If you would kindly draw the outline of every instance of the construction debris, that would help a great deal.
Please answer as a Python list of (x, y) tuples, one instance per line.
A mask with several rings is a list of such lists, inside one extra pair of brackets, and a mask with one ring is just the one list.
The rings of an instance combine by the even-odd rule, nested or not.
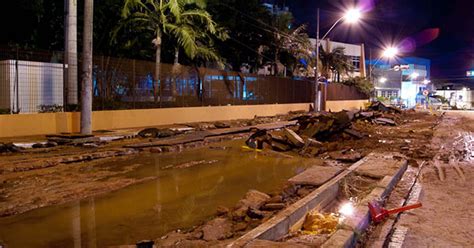
[(368, 110), (373, 111), (385, 112), (388, 113), (401, 114), (402, 112), (400, 109), (395, 107), (386, 105), (383, 103), (379, 101), (375, 101), (377, 102), (373, 102), (368, 108)]

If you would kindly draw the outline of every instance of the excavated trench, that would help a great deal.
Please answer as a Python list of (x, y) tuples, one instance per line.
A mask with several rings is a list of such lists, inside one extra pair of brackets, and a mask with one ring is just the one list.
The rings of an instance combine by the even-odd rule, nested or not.
[(178, 153), (158, 154), (145, 154), (127, 160), (105, 163), (99, 166), (117, 170), (126, 166), (135, 165), (137, 169), (124, 176), (132, 178), (143, 178), (153, 176), (157, 179), (92, 198), (69, 204), (41, 208), (18, 215), (0, 219), (0, 243), (13, 247), (51, 247), (92, 246), (103, 247), (111, 245), (134, 244), (139, 240), (156, 238), (172, 230), (180, 228), (189, 228), (202, 222), (214, 215), (218, 206), (231, 207), (250, 189), (256, 189), (265, 192), (279, 191), (287, 179), (302, 171), (314, 162), (315, 159), (289, 158), (268, 154), (242, 150), (243, 140), (232, 140)]

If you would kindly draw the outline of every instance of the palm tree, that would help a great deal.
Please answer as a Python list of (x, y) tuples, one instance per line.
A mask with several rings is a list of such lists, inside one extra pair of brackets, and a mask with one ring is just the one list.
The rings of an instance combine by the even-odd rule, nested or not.
[(218, 28), (216, 23), (212, 19), (211, 15), (204, 9), (204, 0), (126, 0), (122, 12), (123, 21), (120, 26), (132, 26), (144, 32), (153, 32), (154, 36), (153, 44), (156, 48), (155, 60), (156, 64), (155, 70), (154, 91), (155, 102), (157, 99), (157, 89), (159, 84), (161, 56), (161, 48), (163, 35), (167, 34), (175, 38), (178, 44), (189, 58), (203, 57), (209, 60), (219, 60), (219, 57), (215, 51), (206, 46), (208, 41), (203, 40), (211, 35), (221, 38), (225, 38), (226, 34), (223, 30)]
[(346, 74), (354, 69), (348, 58), (345, 54), (345, 48), (339, 47), (334, 48), (331, 52), (327, 52), (326, 50), (321, 47), (320, 50), (320, 58), (321, 64), (320, 62), (321, 67), (322, 75), (328, 79), (331, 78), (335, 79), (338, 82), (340, 82), (340, 74)]
[[(291, 28), (293, 17), (291, 13), (285, 13), (281, 14), (275, 15), (274, 19), (274, 23), (275, 29), (273, 32), (275, 49), (274, 53), (275, 59), (275, 64), (278, 64), (281, 60), (282, 53), (286, 53), (290, 55), (295, 60), (299, 58), (310, 58), (310, 57), (307, 51), (311, 50), (311, 44), (308, 36), (306, 32), (306, 25), (302, 25), (296, 28)], [(294, 67), (296, 63), (293, 63), (293, 65), (289, 65), (289, 63), (286, 63), (286, 66), (290, 66)], [(277, 71), (275, 68), (275, 74)]]

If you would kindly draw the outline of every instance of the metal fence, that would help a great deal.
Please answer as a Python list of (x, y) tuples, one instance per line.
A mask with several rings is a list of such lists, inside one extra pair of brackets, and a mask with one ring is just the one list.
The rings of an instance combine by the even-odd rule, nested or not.
[(311, 102), (313, 84), (309, 81), (256, 75), (178, 65), (161, 64), (159, 80), (154, 77), (155, 63), (146, 61), (96, 56), (94, 60), (94, 84), (95, 108), (100, 110), (111, 109), (139, 108), (175, 107), (237, 105)]
[[(158, 79), (155, 75), (155, 62), (103, 56), (94, 56), (93, 63), (93, 110), (141, 109), (146, 108), (239, 105), (300, 103), (311, 102), (314, 95), (314, 85), (312, 80), (300, 80), (260, 75), (167, 64), (160, 64), (160, 74)], [(59, 52), (22, 50), (17, 48), (0, 48), (0, 113), (56, 112), (61, 111), (67, 106), (66, 110), (76, 110), (77, 106), (71, 106), (67, 101), (68, 86), (67, 78), (68, 66), (64, 64), (63, 53)], [(360, 93), (348, 86), (337, 86), (330, 84), (327, 91), (327, 100), (339, 100), (362, 99)], [(78, 95), (80, 96), (81, 72), (77, 81), (79, 85)], [(78, 71), (80, 72), (81, 64), (79, 60)]]

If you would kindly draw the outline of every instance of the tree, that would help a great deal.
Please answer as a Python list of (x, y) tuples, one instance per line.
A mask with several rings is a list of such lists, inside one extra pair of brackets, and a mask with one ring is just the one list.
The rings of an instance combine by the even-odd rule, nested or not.
[(81, 110), (81, 134), (92, 134), (92, 77), (93, 63), (92, 59), (93, 51), (93, 0), (84, 0), (84, 20), (83, 43), (83, 68), (82, 87)]
[(368, 96), (370, 96), (374, 89), (374, 86), (371, 81), (366, 78), (360, 77), (351, 77), (353, 78), (349, 78), (346, 80), (342, 81), (342, 84), (350, 86), (354, 86), (358, 91)]
[(320, 50), (320, 58), (322, 70), (321, 71), (323, 76), (327, 78), (327, 79), (332, 78), (339, 82), (340, 82), (340, 74), (346, 74), (354, 69), (348, 58), (345, 54), (345, 48), (341, 47), (335, 47), (330, 53), (321, 47)]
[(302, 25), (296, 28), (291, 29), (278, 35), (278, 39), (276, 41), (279, 47), (277, 50), (277, 54), (276, 58), (280, 61), (287, 67), (289, 67), (291, 72), (294, 72), (299, 62), (298, 59), (303, 59), (307, 61), (311, 61), (311, 44), (309, 40), (308, 34), (306, 32), (306, 25)]
[(223, 38), (225, 35), (221, 33), (216, 24), (212, 19), (210, 14), (204, 8), (204, 0), (126, 0), (122, 12), (122, 16), (124, 19), (120, 26), (122, 28), (130, 28), (140, 32), (148, 33), (152, 32), (154, 37), (153, 42), (155, 46), (155, 66), (154, 95), (155, 101), (157, 101), (160, 76), (161, 53), (163, 36), (167, 34), (175, 38), (177, 42), (189, 58), (193, 59), (198, 56), (203, 57), (209, 60), (218, 60), (219, 57), (215, 51), (206, 47), (206, 41), (202, 39), (209, 38), (209, 34), (218, 36)]

